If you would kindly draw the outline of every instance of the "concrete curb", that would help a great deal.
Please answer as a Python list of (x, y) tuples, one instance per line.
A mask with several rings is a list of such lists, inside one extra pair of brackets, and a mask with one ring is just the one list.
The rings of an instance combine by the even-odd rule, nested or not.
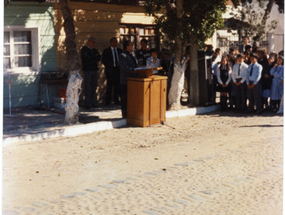
[(201, 114), (212, 112), (220, 109), (220, 105), (211, 105), (213, 106), (203, 107), (199, 107), (184, 109), (176, 111), (167, 111), (166, 114), (166, 118), (181, 117), (185, 116), (189, 116)]
[[(53, 137), (70, 137), (83, 134), (91, 133), (97, 131), (107, 130), (116, 128), (121, 127), (127, 125), (126, 119), (122, 119), (118, 120), (106, 121), (92, 123), (61, 127), (57, 129), (51, 131), (47, 131), (41, 132), (34, 134), (29, 134), (20, 136), (3, 138), (3, 146), (9, 144), (17, 142), (35, 141)], [(220, 109), (220, 105), (212, 105), (214, 106), (202, 107), (192, 108), (175, 111), (166, 111), (166, 118), (180, 117), (201, 114), (212, 112)]]

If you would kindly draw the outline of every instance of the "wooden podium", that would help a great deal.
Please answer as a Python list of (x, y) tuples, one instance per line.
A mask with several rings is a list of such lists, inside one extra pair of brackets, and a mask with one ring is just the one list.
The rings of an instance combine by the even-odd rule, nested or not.
[(152, 75), (152, 69), (146, 69), (142, 70), (139, 70), (139, 78), (128, 78), (127, 111), (127, 124), (130, 125), (144, 127), (151, 125), (158, 124), (166, 121), (166, 113), (167, 77), (163, 76)]

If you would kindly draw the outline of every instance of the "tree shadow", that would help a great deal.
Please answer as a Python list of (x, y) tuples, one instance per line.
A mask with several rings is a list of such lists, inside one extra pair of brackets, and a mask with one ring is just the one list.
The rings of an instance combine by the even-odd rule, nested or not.
[[(283, 117), (283, 114), (277, 114), (273, 112), (265, 112), (265, 110), (262, 114), (250, 113), (242, 112), (244, 113), (239, 113), (233, 110), (228, 110), (224, 111), (219, 110), (209, 113), (206, 114), (207, 115), (214, 117), (241, 117), (245, 118), (250, 117), (275, 117), (273, 116)], [(205, 114), (201, 114), (201, 115), (205, 115)]]
[(243, 126), (239, 126), (242, 127), (283, 127), (283, 125), (272, 125), (267, 124), (263, 125), (255, 125), (245, 126), (247, 125)]

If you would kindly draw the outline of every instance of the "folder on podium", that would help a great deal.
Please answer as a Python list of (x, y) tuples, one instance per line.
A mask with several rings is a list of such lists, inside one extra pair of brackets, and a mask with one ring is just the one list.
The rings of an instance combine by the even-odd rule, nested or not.
[(153, 75), (151, 71), (162, 69), (160, 68), (156, 68), (152, 69), (146, 68), (139, 68), (132, 72), (139, 72), (139, 78), (128, 78), (128, 82), (127, 115), (127, 124), (130, 125), (142, 127), (158, 124), (165, 122), (166, 118), (166, 113), (167, 77), (163, 76)]

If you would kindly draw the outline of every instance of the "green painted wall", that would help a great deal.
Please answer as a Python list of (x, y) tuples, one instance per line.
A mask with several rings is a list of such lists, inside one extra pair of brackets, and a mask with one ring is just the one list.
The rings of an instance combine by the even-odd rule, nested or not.
[[(11, 101), (12, 107), (33, 106), (38, 105), (38, 103), (36, 102), (42, 103), (47, 106), (48, 102), (47, 100), (46, 89), (46, 85), (42, 84), (40, 86), (39, 82), (40, 76), (38, 75), (13, 75), (11, 76), (12, 84), (10, 89), (11, 93)], [(9, 77), (5, 77), (4, 80), (4, 96), (3, 94), (4, 102), (4, 108), (8, 108), (9, 106), (9, 87), (8, 83)], [(58, 91), (57, 87), (48, 85), (49, 99), (49, 103), (52, 107), (53, 98), (54, 96), (58, 96)], [(40, 94), (39, 92), (40, 89)], [(39, 96), (39, 100), (38, 99)]]
[[(19, 75), (17, 74), (11, 76), (12, 80), (12, 86), (11, 90), (12, 98), (12, 107), (17, 107), (31, 105), (35, 105), (37, 101), (39, 86), (39, 72), (42, 71), (56, 71), (56, 44), (55, 40), (56, 36), (54, 26), (54, 4), (50, 3), (24, 2), (11, 2), (8, 6), (4, 8), (4, 26), (15, 26), (38, 27), (39, 31), (40, 60), (40, 71), (36, 71), (36, 75), (27, 73)], [(4, 108), (8, 108), (9, 104), (8, 77), (4, 77)], [(52, 97), (57, 95), (57, 88), (53, 86), (49, 86), (50, 94), (50, 102), (52, 102)], [(45, 97), (41, 96), (41, 97), (45, 104)]]

